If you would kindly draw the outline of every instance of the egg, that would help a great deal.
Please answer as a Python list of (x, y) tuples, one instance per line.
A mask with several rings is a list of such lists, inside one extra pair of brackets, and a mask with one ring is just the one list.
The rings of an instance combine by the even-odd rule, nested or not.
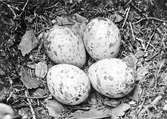
[(107, 18), (98, 17), (91, 20), (87, 25), (83, 35), (83, 39), (86, 49), (89, 54), (93, 59), (98, 60), (106, 58), (112, 58), (117, 56), (120, 48), (120, 44), (121, 40), (120, 32), (118, 28), (112, 21)]
[(59, 64), (50, 68), (47, 74), (47, 82), (48, 88), (50, 92), (56, 100), (60, 102), (61, 103), (68, 105), (76, 105), (81, 103), (86, 100), (89, 94), (89, 92), (91, 88), (90, 81), (88, 77), (84, 71), (77, 67), (73, 65), (69, 64)]
[(88, 75), (92, 85), (95, 90), (101, 94), (110, 98), (120, 98), (125, 96), (132, 91), (135, 85), (135, 72), (133, 68), (128, 66), (126, 62), (120, 59), (114, 58), (107, 58), (98, 61), (90, 66), (88, 70)]
[(0, 119), (13, 119), (14, 113), (14, 112), (11, 106), (8, 105), (3, 103), (0, 103)]
[(46, 50), (46, 52), (49, 58), (54, 62), (60, 64), (60, 63), (64, 63), (71, 64), (76, 66), (81, 67), (85, 64), (86, 60), (86, 54), (84, 45), (83, 41), (79, 35), (75, 33), (69, 28), (68, 27), (55, 25), (53, 28), (48, 31), (45, 35), (44, 46)]

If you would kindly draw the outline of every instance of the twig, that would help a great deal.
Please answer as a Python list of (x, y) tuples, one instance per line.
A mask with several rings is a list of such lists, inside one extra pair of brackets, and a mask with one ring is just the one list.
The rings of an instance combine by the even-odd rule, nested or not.
[(143, 18), (133, 23), (133, 24), (137, 24), (143, 21), (148, 20), (153, 20), (165, 23), (167, 23), (167, 21), (165, 20), (160, 19), (155, 17), (145, 17), (147, 18)]
[(30, 0), (27, 0), (25, 4), (22, 9), (22, 11), (24, 11), (29, 1)]
[(33, 97), (27, 96), (27, 97), (19, 95), (18, 96), (18, 97), (23, 98), (36, 99), (43, 99), (48, 97), (48, 95), (40, 97)]
[(42, 8), (46, 10), (47, 10), (55, 7), (60, 3), (58, 2), (53, 5), (48, 7)]
[[(32, 118), (35, 119), (36, 119), (35, 111), (34, 110), (32, 106), (31, 102), (29, 98), (27, 98), (28, 103), (32, 114)], [(25, 91), (25, 96), (28, 97), (28, 91)]]
[(135, 42), (135, 38), (134, 31), (132, 25), (132, 23), (130, 21), (129, 23), (132, 34), (133, 39)]
[(137, 11), (141, 16), (146, 17), (139, 20), (138, 21), (133, 23), (133, 24), (137, 24), (141, 22), (141, 21), (148, 20), (153, 20), (165, 23), (166, 21), (167, 23), (167, 20), (163, 20), (155, 17), (149, 17), (145, 14), (143, 12), (145, 11), (143, 11), (136, 6), (131, 2), (130, 4), (136, 11), (137, 9)]
[(139, 116), (140, 115), (146, 113), (144, 112), (149, 112), (149, 108), (153, 108), (152, 107), (156, 109), (156, 106), (162, 98), (162, 96), (161, 95), (157, 96), (149, 105), (144, 106), (144, 107), (138, 114), (138, 118)]
[(8, 4), (2, 1), (0, 1), (1, 2), (4, 4), (10, 9), (14, 16), (13, 15), (13, 19), (16, 19), (17, 16), (11, 5)]
[(122, 26), (122, 28), (123, 28), (127, 20), (129, 14), (130, 8), (129, 6), (127, 9), (126, 15)]
[(23, 13), (29, 1), (30, 0), (27, 0), (22, 9), (22, 13), (21, 11), (20, 15), (21, 17)]
[(129, 0), (125, 5), (125, 6), (129, 5), (132, 1), (133, 0)]
[(151, 42), (154, 35), (155, 35), (155, 31), (154, 30), (150, 38), (149, 39), (149, 40), (145, 49), (145, 53), (146, 52)]
[(160, 50), (150, 58), (145, 60), (145, 62), (147, 62), (152, 61), (155, 57), (159, 55), (162, 50)]

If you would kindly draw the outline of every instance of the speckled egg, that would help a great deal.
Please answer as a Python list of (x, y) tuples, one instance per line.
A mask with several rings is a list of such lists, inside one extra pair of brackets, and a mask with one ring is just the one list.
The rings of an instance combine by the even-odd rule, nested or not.
[(46, 33), (46, 37), (44, 41), (44, 46), (49, 57), (52, 61), (59, 64), (60, 63), (64, 63), (71, 64), (76, 66), (81, 67), (85, 64), (86, 60), (86, 54), (84, 44), (80, 36), (72, 31), (70, 28), (62, 26), (55, 25), (55, 26)]
[(83, 36), (83, 40), (87, 51), (93, 59), (98, 60), (106, 58), (111, 58), (116, 57), (119, 51), (120, 47), (121, 38), (119, 29), (118, 28), (112, 21), (107, 18), (98, 17), (98, 18), (93, 19), (87, 24), (86, 29)]
[(56, 100), (64, 104), (69, 105), (76, 105), (81, 103), (84, 101), (85, 101), (89, 94), (90, 88), (90, 81), (88, 77), (84, 71), (77, 67), (73, 65), (67, 64), (59, 64), (50, 68), (47, 75), (47, 83), (50, 93), (54, 96)]
[(90, 66), (88, 70), (88, 75), (92, 85), (94, 89), (103, 95), (104, 95), (111, 98), (119, 98), (123, 97), (129, 93), (131, 92), (135, 85), (135, 72), (133, 68), (128, 66), (123, 60), (115, 58), (111, 58), (109, 59), (103, 59), (98, 61)]

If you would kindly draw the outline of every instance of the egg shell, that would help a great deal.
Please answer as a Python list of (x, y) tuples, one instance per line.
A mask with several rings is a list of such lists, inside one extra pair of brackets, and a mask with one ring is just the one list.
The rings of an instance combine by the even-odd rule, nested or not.
[(53, 96), (54, 96), (56, 100), (64, 104), (69, 105), (76, 105), (81, 103), (84, 101), (85, 101), (89, 94), (90, 88), (90, 81), (87, 76), (86, 73), (79, 68), (75, 66), (68, 64), (59, 64), (50, 68), (47, 75), (47, 83), (49, 90)]
[(75, 33), (69, 28), (68, 27), (55, 25), (51, 30), (49, 30), (44, 41), (44, 46), (46, 50), (46, 52), (51, 60), (56, 63), (64, 63), (76, 65), (76, 66), (81, 67), (85, 64), (86, 60), (86, 54), (84, 45), (83, 41), (79, 35)]
[(94, 89), (103, 95), (104, 95), (111, 98), (119, 98), (123, 97), (129, 93), (131, 92), (135, 85), (135, 80), (134, 69), (127, 66), (126, 62), (122, 61), (124, 60), (113, 58), (109, 58), (111, 59), (103, 59), (98, 61), (90, 66), (88, 70), (88, 75), (92, 85)]
[(87, 25), (83, 36), (83, 40), (87, 51), (92, 58), (96, 60), (104, 59), (105, 58), (112, 58), (117, 56), (120, 48), (120, 44), (121, 40), (120, 32), (118, 28), (112, 21), (107, 18), (98, 17), (91, 20)]

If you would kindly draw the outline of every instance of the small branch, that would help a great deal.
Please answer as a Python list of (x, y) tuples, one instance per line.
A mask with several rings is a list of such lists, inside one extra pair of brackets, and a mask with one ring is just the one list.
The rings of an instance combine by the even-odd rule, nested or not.
[(155, 17), (146, 17), (148, 18), (143, 18), (133, 23), (133, 24), (137, 24), (143, 21), (150, 20), (154, 20), (160, 22), (167, 23), (167, 21), (165, 20), (160, 19)]
[(127, 8), (126, 12), (127, 10), (126, 14), (122, 27), (123, 28), (126, 22), (129, 15), (130, 7), (128, 8)]
[(22, 9), (22, 11), (24, 11), (29, 1), (30, 0), (27, 0), (25, 4)]
[(18, 97), (23, 98), (36, 99), (43, 99), (48, 97), (48, 95), (40, 97), (34, 97), (26, 96), (28, 97), (18, 95)]
[[(32, 115), (32, 117), (33, 119), (37, 119), (35, 113), (35, 112), (32, 106), (31, 102), (29, 98), (27, 98), (28, 104), (30, 108)], [(25, 91), (25, 96), (28, 97), (28, 91)]]
[(132, 34), (133, 39), (135, 42), (135, 38), (134, 31), (132, 25), (132, 23), (130, 21), (129, 23)]
[(11, 5), (8, 4), (2, 1), (0, 1), (1, 2), (7, 6), (10, 10), (14, 16), (13, 15), (13, 19), (16, 19), (17, 16)]
[(150, 38), (149, 39), (149, 40), (145, 49), (145, 53), (146, 52), (151, 42), (153, 37), (154, 37), (155, 33), (155, 32), (154, 30)]
[(139, 113), (138, 113), (138, 117), (141, 117), (139, 115), (141, 115), (145, 113), (145, 112), (149, 112), (149, 109), (153, 107), (154, 108), (156, 109), (156, 106), (162, 98), (162, 96), (160, 95), (158, 96), (148, 105), (144, 106), (142, 110), (141, 109)]
[(22, 13), (21, 11), (20, 15), (21, 17), (23, 13), (29, 1), (30, 0), (27, 0), (22, 9)]

